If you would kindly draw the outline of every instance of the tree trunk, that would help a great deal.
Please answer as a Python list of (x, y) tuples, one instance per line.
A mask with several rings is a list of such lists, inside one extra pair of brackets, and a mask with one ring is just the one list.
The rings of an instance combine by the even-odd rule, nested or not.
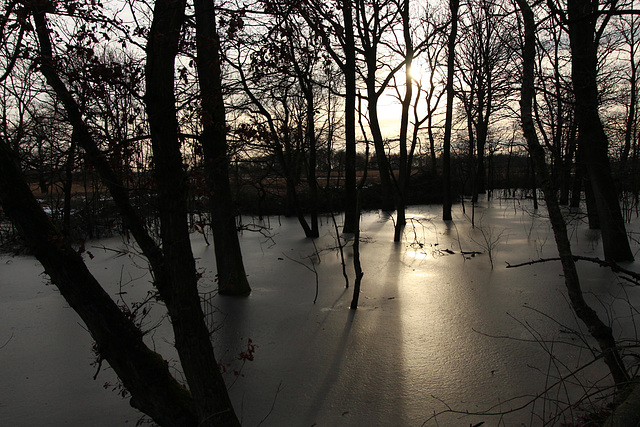
[(63, 185), (64, 198), (63, 221), (63, 234), (69, 238), (71, 231), (71, 204), (73, 180), (73, 169), (75, 165), (76, 139), (78, 139), (72, 134), (70, 146), (67, 153), (67, 157), (65, 165), (65, 177)]
[(356, 204), (357, 222), (357, 227), (354, 233), (353, 252), (353, 261), (355, 276), (354, 286), (352, 298), (350, 305), (350, 309), (354, 310), (358, 307), (361, 285), (364, 274), (362, 270), (360, 258), (360, 233), (359, 226), (360, 206), (359, 202), (361, 189), (357, 189), (357, 200)]
[[(391, 178), (391, 170), (387, 156), (385, 151), (384, 142), (380, 126), (378, 114), (378, 96), (375, 92), (375, 77), (368, 77), (367, 85), (368, 91), (368, 103), (369, 125), (372, 135), (381, 184), (382, 204), (381, 208), (386, 211), (390, 211), (394, 209), (393, 188), (393, 184)], [(373, 79), (373, 83), (369, 83), (369, 79)]]
[(569, 205), (569, 190), (571, 179), (571, 169), (577, 149), (576, 132), (577, 128), (575, 122), (569, 126), (569, 136), (567, 139), (565, 156), (562, 159), (562, 174), (560, 192), (560, 205)]
[(236, 214), (233, 203), (229, 180), (229, 163), (226, 136), (226, 120), (222, 89), (219, 49), (220, 44), (216, 26), (213, 0), (197, 0), (195, 4), (196, 10), (196, 24), (197, 68), (201, 92), (202, 112), (202, 132), (200, 136), (205, 162), (207, 182), (211, 192), (210, 202), (212, 214), (212, 224), (218, 279), (218, 293), (226, 295), (248, 295), (251, 291), (245, 271), (236, 225)]
[(39, 205), (22, 176), (17, 164), (17, 158), (5, 144), (0, 142), (0, 202), (4, 211), (10, 218), (67, 302), (82, 319), (96, 343), (100, 359), (104, 358), (114, 370), (132, 397), (130, 401), (131, 405), (150, 416), (159, 424), (170, 426), (194, 426), (197, 422), (194, 403), (188, 391), (178, 384), (169, 372), (168, 366), (161, 356), (148, 349), (143, 342), (141, 332), (119, 309), (87, 269), (81, 257), (69, 244), (69, 240), (59, 233)]
[(552, 180), (546, 163), (544, 150), (538, 140), (532, 114), (532, 106), (534, 95), (534, 72), (535, 50), (536, 45), (534, 15), (526, 0), (517, 0), (522, 13), (525, 25), (525, 40), (523, 52), (523, 77), (520, 102), (522, 126), (535, 167), (535, 171), (539, 178), (539, 183), (544, 195), (557, 247), (561, 261), (568, 295), (572, 306), (576, 314), (587, 327), (591, 335), (597, 342), (617, 388), (623, 388), (628, 382), (629, 378), (613, 337), (612, 330), (601, 321), (597, 314), (584, 300), (575, 263), (573, 257), (564, 220), (557, 197), (557, 191)]
[(403, 27), (403, 32), (405, 47), (405, 94), (402, 100), (401, 121), (399, 140), (399, 163), (398, 178), (396, 182), (396, 212), (397, 216), (394, 234), (394, 242), (399, 242), (406, 223), (406, 204), (405, 195), (411, 169), (410, 159), (408, 154), (407, 143), (409, 120), (409, 110), (411, 105), (413, 90), (413, 83), (411, 75), (411, 68), (414, 54), (409, 19), (409, 0), (404, 0), (401, 8), (401, 12)]
[(630, 390), (624, 400), (618, 405), (610, 416), (605, 422), (604, 427), (623, 427), (636, 426), (640, 425), (640, 383), (636, 382), (630, 385)]
[(576, 163), (574, 175), (570, 201), (569, 206), (572, 208), (580, 208), (581, 195), (583, 184), (583, 174), (576, 160)]
[(475, 171), (471, 171), (474, 175), (474, 188), (472, 198), (472, 202), (477, 203), (479, 194), (486, 194), (486, 173), (485, 160), (486, 144), (488, 136), (488, 124), (489, 117), (484, 114), (488, 115), (490, 111), (489, 103), (485, 103), (485, 95), (482, 91), (478, 96), (478, 106), (479, 110), (478, 115), (478, 122), (476, 128), (476, 145), (477, 149), (476, 152), (477, 158), (475, 167)]
[(600, 230), (601, 228), (600, 219), (598, 211), (597, 204), (592, 185), (590, 179), (586, 171), (582, 173), (583, 179), (583, 184), (585, 195), (585, 199), (587, 212), (587, 216), (589, 229), (594, 230)]
[[(292, 35), (289, 31), (288, 35), (290, 54), (293, 59), (292, 64), (296, 73), (300, 88), (304, 96), (306, 112), (305, 137), (308, 146), (307, 179), (310, 203), (309, 209), (311, 226), (308, 226), (301, 209), (296, 200), (296, 210), (300, 222), (305, 232), (305, 236), (309, 238), (314, 238), (319, 237), (318, 210), (318, 188), (316, 176), (317, 162), (317, 140), (315, 130), (315, 102), (313, 88), (313, 84), (309, 72), (303, 71), (299, 63), (295, 58), (295, 48)], [(293, 189), (295, 195), (295, 186)]]
[(638, 87), (638, 66), (636, 63), (633, 48), (634, 46), (633, 41), (635, 37), (635, 33), (632, 30), (630, 35), (631, 39), (630, 46), (632, 49), (630, 53), (630, 73), (629, 80), (630, 84), (629, 97), (629, 108), (625, 125), (625, 135), (623, 148), (620, 159), (622, 172), (625, 173), (628, 160), (631, 149), (634, 132), (636, 126), (634, 122), (637, 120), (636, 109), (636, 105), (638, 101), (638, 97), (637, 93)]
[(605, 259), (613, 262), (630, 261), (634, 259), (627, 236), (608, 157), (608, 141), (598, 111), (597, 64), (597, 49), (595, 28), (597, 16), (597, 3), (589, 0), (568, 0), (569, 32), (572, 60), (572, 78), (576, 101), (576, 116), (579, 132), (578, 138), (580, 147), (584, 147), (584, 159), (596, 202), (601, 227)]
[(315, 131), (315, 110), (312, 87), (308, 87), (308, 91), (304, 93), (307, 100), (307, 138), (309, 146), (307, 179), (309, 188), (311, 233), (308, 237), (314, 238), (319, 237), (318, 206), (318, 185), (316, 176), (317, 160), (317, 141)]
[(186, 205), (187, 181), (183, 167), (176, 112), (174, 89), (174, 66), (185, 8), (185, 0), (160, 0), (155, 3), (153, 21), (146, 50), (147, 55), (145, 100), (149, 122), (158, 192), (165, 270), (170, 283), (169, 299), (165, 299), (174, 330), (176, 348), (197, 409), (200, 425), (239, 425), (228, 396), (214, 353), (208, 330), (204, 321), (197, 285), (198, 277), (190, 244)]
[(358, 225), (357, 211), (356, 166), (356, 141), (355, 128), (356, 124), (355, 120), (356, 108), (356, 54), (354, 42), (354, 30), (352, 1), (344, 1), (342, 5), (342, 11), (344, 23), (345, 41), (343, 45), (345, 57), (344, 63), (345, 85), (346, 94), (345, 103), (345, 185), (345, 216), (343, 228), (343, 233), (354, 233)]
[(447, 94), (446, 99), (446, 110), (442, 160), (443, 162), (442, 170), (443, 174), (443, 220), (447, 221), (452, 219), (451, 210), (452, 206), (450, 156), (453, 112), (454, 89), (453, 85), (455, 61), (455, 43), (457, 32), (458, 20), (459, 0), (449, 0), (451, 15), (451, 27), (448, 39), (447, 76), (446, 90)]

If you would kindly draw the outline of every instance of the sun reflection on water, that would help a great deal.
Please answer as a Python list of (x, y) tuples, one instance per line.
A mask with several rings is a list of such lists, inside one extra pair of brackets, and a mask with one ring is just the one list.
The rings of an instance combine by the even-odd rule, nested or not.
[(415, 251), (417, 250), (410, 250), (406, 252), (407, 256), (413, 258), (421, 260), (424, 259), (428, 258), (429, 254), (421, 250)]

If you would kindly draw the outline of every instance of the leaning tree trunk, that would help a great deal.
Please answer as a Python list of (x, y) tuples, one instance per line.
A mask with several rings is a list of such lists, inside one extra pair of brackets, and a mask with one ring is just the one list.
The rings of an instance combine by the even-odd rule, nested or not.
[[(180, 360), (195, 403), (197, 418), (209, 425), (238, 425), (225, 386), (218, 368), (201, 308), (198, 292), (195, 265), (189, 244), (184, 186), (186, 182), (182, 168), (182, 161), (179, 149), (173, 92), (174, 74), (173, 65), (184, 9), (184, 3), (158, 1), (156, 7), (148, 49), (147, 84), (147, 101), (151, 107), (149, 112), (161, 209), (161, 234), (163, 246), (162, 251), (144, 227), (144, 222), (132, 206), (126, 189), (108, 163), (106, 156), (98, 148), (83, 118), (78, 105), (58, 75), (52, 52), (50, 36), (46, 21), (48, 3), (38, 4), (33, 12), (41, 52), (40, 70), (65, 107), (68, 117), (79, 143), (107, 186), (122, 216), (127, 219), (127, 224), (151, 266), (155, 284), (170, 316)], [(155, 418), (154, 407), (136, 401), (134, 405)], [(131, 386), (144, 393), (146, 379), (135, 378)], [(69, 272), (52, 269), (53, 274), (60, 272), (59, 284), (68, 279)], [(142, 400), (155, 400), (154, 390), (148, 389), (149, 395), (141, 395)], [(133, 370), (145, 369), (138, 364), (149, 362), (129, 361)], [(157, 34), (158, 28), (163, 28), (162, 34)], [(53, 261), (50, 268), (57, 267)]]
[(81, 318), (96, 343), (100, 360), (105, 359), (131, 394), (131, 405), (148, 415), (157, 423), (168, 426), (192, 426), (197, 424), (195, 405), (189, 393), (171, 375), (165, 362), (160, 355), (150, 350), (143, 342), (143, 334), (120, 310), (88, 270), (81, 256), (69, 245), (69, 240), (58, 231), (35, 199), (19, 169), (17, 158), (5, 144), (0, 141), (0, 203), (7, 214), (66, 301)]
[(201, 92), (202, 112), (202, 132), (200, 136), (205, 162), (207, 182), (211, 191), (212, 224), (218, 279), (218, 290), (220, 294), (231, 295), (248, 295), (251, 291), (245, 271), (236, 225), (236, 220), (229, 179), (225, 113), (221, 82), (221, 73), (219, 49), (220, 44), (215, 21), (214, 3), (210, 0), (197, 0), (195, 4), (196, 10), (196, 41), (198, 58), (197, 67)]
[(598, 111), (597, 64), (597, 44), (595, 40), (596, 33), (595, 28), (597, 16), (597, 3), (590, 0), (568, 0), (569, 32), (572, 61), (572, 77), (576, 103), (576, 116), (579, 132), (578, 138), (580, 149), (584, 148), (583, 155), (597, 207), (602, 236), (605, 260), (613, 261), (630, 261), (634, 259), (628, 239), (608, 156), (608, 141)]
[(534, 15), (526, 0), (517, 0), (523, 16), (525, 27), (525, 40), (523, 54), (523, 71), (520, 106), (523, 131), (528, 144), (529, 150), (534, 161), (535, 171), (539, 178), (539, 183), (543, 192), (562, 265), (568, 295), (572, 306), (577, 316), (587, 327), (591, 335), (597, 342), (615, 383), (618, 388), (624, 388), (629, 380), (624, 364), (616, 346), (611, 329), (601, 321), (597, 314), (584, 300), (578, 275), (572, 253), (564, 219), (560, 207), (557, 196), (557, 191), (551, 178), (545, 159), (545, 153), (543, 148), (540, 144), (536, 132), (532, 112), (532, 106), (534, 94), (535, 30)]

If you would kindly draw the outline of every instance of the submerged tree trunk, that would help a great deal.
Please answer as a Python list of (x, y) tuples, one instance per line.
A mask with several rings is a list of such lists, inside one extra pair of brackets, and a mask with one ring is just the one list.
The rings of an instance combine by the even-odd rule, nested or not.
[(354, 43), (354, 29), (352, 1), (344, 1), (341, 7), (344, 21), (345, 42), (343, 45), (345, 57), (344, 61), (345, 87), (346, 94), (345, 103), (345, 204), (345, 216), (343, 228), (343, 233), (354, 233), (358, 227), (358, 223), (356, 201), (357, 197), (356, 178), (356, 139), (355, 128), (356, 124), (355, 120), (356, 108), (356, 53)]
[(572, 77), (576, 103), (576, 117), (579, 133), (578, 138), (580, 149), (584, 148), (583, 155), (597, 207), (601, 227), (605, 259), (611, 261), (630, 261), (634, 259), (627, 236), (608, 156), (608, 141), (598, 111), (597, 62), (596, 24), (598, 3), (587, 0), (568, 0), (569, 33), (572, 61)]
[(525, 23), (525, 39), (523, 55), (523, 76), (520, 105), (523, 131), (528, 144), (529, 149), (534, 161), (535, 171), (539, 178), (539, 183), (544, 195), (557, 247), (561, 261), (568, 295), (572, 306), (577, 316), (587, 327), (591, 335), (597, 342), (617, 388), (625, 387), (629, 378), (613, 337), (612, 330), (600, 320), (597, 314), (584, 300), (577, 271), (572, 253), (564, 219), (558, 202), (557, 191), (552, 180), (546, 163), (544, 150), (538, 140), (533, 119), (532, 108), (534, 93), (535, 31), (534, 15), (526, 0), (517, 0)]
[(150, 350), (143, 342), (143, 334), (120, 310), (91, 274), (78, 253), (70, 246), (69, 242), (53, 225), (32, 194), (17, 165), (17, 158), (5, 144), (0, 141), (0, 203), (7, 214), (66, 301), (80, 317), (96, 342), (99, 356), (108, 362), (132, 396), (130, 402), (132, 406), (152, 417), (155, 422), (169, 426), (191, 426), (197, 423), (195, 406), (190, 394), (171, 375), (167, 365), (160, 355)]
[(239, 425), (231, 404), (215, 358), (211, 341), (201, 308), (197, 285), (198, 277), (190, 244), (186, 205), (187, 183), (180, 146), (174, 89), (174, 62), (177, 54), (181, 28), (184, 17), (185, 3), (172, 0), (155, 2), (154, 17), (147, 46), (146, 81), (145, 101), (148, 113), (160, 207), (161, 233), (167, 276), (170, 281), (169, 301), (165, 301), (172, 320), (176, 345), (185, 375), (195, 402), (201, 425)]
[[(295, 48), (293, 38), (290, 31), (288, 34), (290, 54), (293, 59), (293, 65), (300, 88), (304, 96), (305, 101), (306, 117), (305, 136), (308, 146), (307, 181), (309, 189), (309, 210), (311, 227), (307, 223), (301, 208), (298, 203), (297, 198), (294, 200), (296, 204), (295, 208), (300, 222), (305, 232), (305, 236), (309, 238), (319, 238), (318, 208), (318, 186), (316, 177), (317, 161), (317, 141), (315, 129), (315, 113), (314, 84), (309, 73), (311, 71), (305, 72), (301, 67), (299, 62), (295, 59)], [(295, 196), (295, 184), (292, 188)], [(291, 188), (288, 183), (287, 188)]]
[(382, 202), (381, 208), (386, 211), (392, 211), (394, 206), (393, 193), (393, 185), (391, 177), (392, 172), (389, 163), (385, 150), (383, 137), (379, 121), (377, 104), (379, 97), (375, 90), (375, 77), (367, 75), (367, 84), (369, 124), (372, 135), (380, 179)]
[(222, 92), (219, 48), (220, 44), (215, 19), (214, 5), (212, 0), (196, 0), (196, 42), (198, 58), (197, 67), (201, 92), (202, 112), (202, 132), (200, 136), (205, 162), (207, 182), (211, 190), (210, 202), (212, 214), (212, 224), (218, 280), (218, 290), (221, 295), (248, 295), (251, 291), (245, 271), (236, 225), (236, 214), (233, 204), (229, 180), (225, 109)]
[[(394, 242), (399, 242), (406, 223), (406, 195), (407, 186), (411, 169), (410, 159), (407, 148), (407, 143), (409, 120), (409, 111), (411, 104), (413, 93), (413, 83), (411, 75), (411, 69), (414, 52), (411, 36), (411, 30), (409, 20), (409, 0), (404, 0), (402, 6), (400, 6), (403, 26), (403, 32), (405, 47), (405, 94), (402, 100), (401, 121), (399, 140), (399, 163), (398, 178), (396, 181), (396, 212), (397, 216), (394, 234)], [(419, 126), (416, 122), (415, 126)]]
[[(58, 74), (46, 20), (46, 11), (50, 9), (48, 1), (31, 5), (41, 52), (40, 70), (63, 104), (77, 140), (109, 189), (115, 203), (151, 266), (155, 284), (171, 318), (177, 349), (191, 393), (184, 389), (167, 397), (162, 397), (162, 387), (170, 391), (172, 386), (168, 383), (155, 389), (153, 376), (163, 377), (159, 366), (168, 369), (160, 357), (143, 357), (149, 349), (139, 347), (139, 343), (128, 341), (131, 334), (125, 330), (113, 332), (122, 345), (111, 351), (114, 344), (98, 333), (93, 334), (103, 357), (120, 358), (121, 369), (112, 365), (134, 397), (131, 403), (164, 425), (192, 425), (198, 418), (203, 425), (238, 425), (217, 365), (200, 305), (194, 261), (189, 242), (186, 209), (186, 179), (182, 166), (173, 91), (174, 77), (174, 62), (186, 3), (168, 0), (156, 2), (147, 53), (147, 97), (154, 152), (162, 221), (162, 250), (144, 227), (144, 222), (133, 207), (126, 189), (97, 146), (76, 102)], [(102, 317), (110, 308), (105, 304), (85, 306), (89, 300), (101, 298), (89, 283), (93, 280), (83, 272), (82, 259), (65, 256), (72, 250), (40, 221), (38, 217), (16, 219), (27, 225), (32, 221), (40, 236), (32, 236), (32, 246), (47, 248), (53, 258), (41, 257), (57, 286), (68, 286), (69, 294), (64, 298), (75, 298), (74, 292), (89, 292), (82, 300), (69, 302), (83, 317), (82, 311), (88, 310), (86, 322), (97, 320), (99, 327), (109, 330), (113, 326)], [(25, 233), (33, 233), (25, 225)], [(115, 316), (110, 318), (114, 322), (120, 322)], [(18, 197), (10, 193), (8, 199)], [(156, 371), (144, 375), (147, 370)]]
[(442, 159), (443, 163), (442, 169), (443, 177), (443, 220), (447, 221), (452, 219), (451, 210), (452, 206), (450, 156), (453, 113), (454, 87), (453, 86), (455, 59), (455, 42), (457, 33), (459, 0), (449, 0), (451, 15), (451, 27), (448, 39), (447, 76), (446, 91), (446, 111)]
[(350, 304), (350, 309), (354, 310), (358, 307), (361, 285), (364, 274), (361, 266), (360, 255), (360, 232), (359, 228), (360, 202), (360, 194), (361, 190), (357, 188), (357, 194), (356, 213), (358, 214), (357, 219), (357, 227), (354, 232), (353, 253), (353, 261), (355, 276), (354, 286), (352, 300)]
[(71, 143), (67, 153), (67, 157), (65, 165), (65, 177), (63, 185), (64, 198), (63, 221), (63, 234), (69, 238), (71, 234), (71, 211), (72, 207), (71, 204), (73, 180), (73, 169), (75, 165), (76, 139), (77, 139), (72, 132)]
[[(355, 276), (352, 300), (350, 304), (350, 309), (354, 310), (358, 307), (361, 285), (364, 274), (361, 264), (360, 251), (360, 219), (361, 209), (360, 205), (361, 199), (361, 192), (367, 177), (367, 166), (366, 164), (362, 177), (356, 189), (356, 228), (354, 233), (353, 252), (353, 261)], [(365, 155), (368, 157), (369, 153), (369, 147), (367, 143)], [(344, 274), (347, 286), (348, 288), (348, 277)], [(343, 274), (344, 272), (344, 263), (343, 265)]]

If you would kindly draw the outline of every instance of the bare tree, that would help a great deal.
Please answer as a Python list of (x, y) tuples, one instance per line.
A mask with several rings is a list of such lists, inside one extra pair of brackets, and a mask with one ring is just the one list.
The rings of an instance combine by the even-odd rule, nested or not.
[[(554, 6), (557, 18), (563, 24), (567, 25), (570, 41), (572, 64), (572, 80), (576, 103), (576, 117), (578, 128), (578, 144), (583, 156), (598, 214), (602, 235), (605, 258), (612, 261), (629, 261), (634, 259), (629, 243), (618, 199), (618, 191), (611, 191), (616, 187), (613, 179), (608, 154), (609, 144), (599, 113), (599, 101), (597, 77), (598, 63), (597, 50), (600, 38), (610, 18), (607, 13), (598, 27), (599, 15), (607, 10), (600, 10), (597, 3), (586, 0), (568, 0), (566, 13), (561, 9)], [(616, 7), (612, 2), (611, 7)]]
[(452, 126), (453, 122), (454, 85), (455, 61), (455, 50), (458, 24), (459, 0), (450, 0), (449, 5), (451, 16), (451, 25), (448, 38), (447, 47), (447, 63), (446, 104), (446, 111), (442, 157), (443, 161), (443, 220), (448, 221), (452, 219), (451, 213), (452, 203), (451, 172), (451, 159), (450, 161)]
[[(391, 170), (382, 133), (378, 108), (380, 98), (388, 88), (392, 78), (404, 63), (394, 66), (390, 64), (391, 59), (382, 53), (387, 44), (386, 35), (394, 30), (400, 10), (394, 2), (387, 0), (382, 1), (378, 0), (366, 1), (360, 0), (356, 2), (357, 8), (356, 20), (357, 30), (364, 67), (358, 68), (366, 87), (367, 112), (369, 128), (372, 136), (382, 192), (382, 209), (391, 210), (395, 205)], [(381, 71), (386, 71), (382, 80), (380, 77)]]
[(212, 194), (210, 200), (212, 215), (212, 226), (218, 278), (218, 293), (229, 295), (248, 295), (251, 291), (245, 271), (236, 225), (236, 214), (233, 204), (229, 180), (229, 160), (226, 136), (227, 130), (222, 85), (220, 50), (220, 42), (215, 19), (214, 1), (198, 0), (195, 2), (196, 26), (197, 65), (202, 107), (202, 132), (199, 137), (204, 157), (207, 182)]
[(609, 369), (617, 387), (622, 390), (627, 385), (629, 378), (613, 337), (611, 328), (604, 324), (593, 309), (584, 300), (577, 271), (573, 257), (564, 219), (557, 198), (557, 189), (553, 182), (546, 162), (544, 149), (540, 143), (536, 133), (532, 109), (535, 92), (534, 81), (535, 48), (536, 42), (535, 33), (536, 25), (533, 11), (526, 0), (517, 0), (523, 18), (525, 31), (524, 35), (522, 83), (521, 90), (521, 116), (523, 131), (531, 154), (534, 161), (539, 183), (543, 191), (556, 243), (561, 260), (567, 291), (572, 307), (578, 318), (584, 322), (593, 338), (598, 342), (603, 358)]
[(151, 238), (135, 208), (131, 205), (126, 189), (97, 145), (76, 101), (60, 76), (47, 22), (47, 14), (57, 12), (50, 2), (27, 2), (28, 12), (32, 15), (39, 46), (39, 69), (64, 106), (78, 143), (101, 175), (115, 202), (151, 266), (155, 284), (171, 318), (177, 348), (189, 389), (184, 388), (170, 373), (166, 363), (142, 342), (143, 334), (102, 289), (85, 266), (81, 256), (49, 221), (30, 191), (19, 171), (13, 154), (4, 142), (0, 146), (0, 200), (5, 211), (20, 230), (58, 289), (84, 321), (96, 342), (100, 360), (107, 360), (132, 396), (131, 404), (163, 425), (238, 425), (219, 370), (200, 305), (194, 259), (189, 244), (189, 231), (186, 223), (185, 178), (178, 136), (174, 93), (174, 62), (184, 16), (185, 2), (160, 1), (155, 3), (154, 16), (147, 49), (147, 95), (160, 207), (162, 248)]
[[(352, 0), (339, 2), (339, 18), (327, 5), (315, 0), (308, 0), (308, 2), (300, 5), (298, 11), (320, 38), (323, 45), (344, 76), (344, 87), (345, 91), (344, 105), (345, 177), (345, 215), (343, 227), (343, 233), (355, 233), (357, 220), (356, 215), (357, 208), (356, 203), (357, 198), (356, 177), (356, 73), (357, 69), (356, 58), (356, 47), (354, 10)], [(336, 41), (336, 44), (332, 44), (332, 39)]]
[(512, 86), (511, 79), (513, 75), (511, 56), (511, 45), (508, 14), (501, 11), (498, 3), (484, 1), (476, 2), (471, 1), (468, 5), (470, 12), (464, 15), (463, 25), (457, 49), (457, 59), (460, 83), (456, 93), (462, 102), (463, 110), (467, 120), (469, 143), (470, 174), (472, 202), (477, 202), (478, 194), (486, 193), (486, 171), (485, 158), (491, 125), (500, 119), (499, 112), (507, 107)]

